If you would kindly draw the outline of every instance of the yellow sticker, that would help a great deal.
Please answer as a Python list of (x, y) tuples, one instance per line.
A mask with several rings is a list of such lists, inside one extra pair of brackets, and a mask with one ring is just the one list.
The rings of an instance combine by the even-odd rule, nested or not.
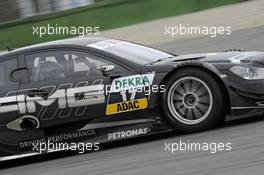
[(130, 101), (121, 102), (107, 105), (106, 115), (110, 115), (118, 113), (126, 112), (131, 111), (142, 109), (144, 109), (148, 107), (148, 102), (147, 98), (143, 98), (141, 99), (137, 99)]

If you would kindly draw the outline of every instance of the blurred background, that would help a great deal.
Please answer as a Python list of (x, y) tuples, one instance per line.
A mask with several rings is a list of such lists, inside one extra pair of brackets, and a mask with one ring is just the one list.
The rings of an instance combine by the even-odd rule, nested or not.
[(67, 35), (59, 35), (47, 36), (43, 38), (39, 38), (37, 35), (33, 36), (32, 26), (45, 26), (48, 24), (62, 26), (84, 26), (99, 27), (101, 31), (136, 24), (167, 17), (180, 15), (220, 6), (242, 2), (246, 0), (164, 0), (0, 0), (0, 50), (4, 50), (7, 46), (15, 48), (42, 42), (59, 39), (70, 37), (74, 37)]
[(51, 12), (61, 11), (65, 10), (79, 7), (93, 4), (95, 0), (62, 0), (64, 1), (58, 0), (10, 0), (6, 1), (2, 0), (0, 3), (1, 16), (0, 17), (1, 22), (12, 20), (20, 18), (23, 18), (41, 14), (53, 13)]

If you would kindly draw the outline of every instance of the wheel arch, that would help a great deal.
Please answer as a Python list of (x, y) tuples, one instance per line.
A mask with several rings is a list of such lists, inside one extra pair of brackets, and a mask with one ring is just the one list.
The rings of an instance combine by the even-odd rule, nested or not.
[[(193, 68), (202, 70), (213, 76), (213, 77), (221, 88), (222, 92), (223, 91), (225, 106), (225, 112), (226, 114), (230, 114), (231, 111), (230, 98), (227, 88), (222, 79), (220, 78), (221, 72), (220, 72), (212, 65), (207, 63), (201, 62), (187, 61), (189, 62), (185, 62), (175, 65), (174, 67), (171, 71), (167, 73), (161, 82), (161, 85), (165, 84), (172, 75), (181, 70), (188, 68)], [(159, 99), (160, 101), (160, 98)]]

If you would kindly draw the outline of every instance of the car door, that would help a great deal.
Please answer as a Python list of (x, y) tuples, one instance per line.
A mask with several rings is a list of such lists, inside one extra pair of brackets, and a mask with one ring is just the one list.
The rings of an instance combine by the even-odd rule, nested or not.
[(17, 91), (19, 88), (19, 80), (12, 79), (12, 73), (17, 70), (18, 66), (17, 65), (17, 57), (10, 57), (12, 58), (2, 59), (0, 61), (0, 125), (5, 129), (8, 123), (13, 121), (14, 120), (19, 117), (19, 113), (16, 94), (17, 96)]
[(96, 57), (90, 54), (78, 51), (70, 50), (50, 50), (46, 51), (41, 51), (33, 53), (26, 53), (24, 56), (24, 67), (29, 68), (30, 74), (27, 82), (21, 84), (19, 90), (19, 94), (26, 94), (25, 103), (20, 107), (25, 108), (24, 115), (29, 115), (34, 117), (39, 120), (40, 126), (41, 128), (84, 120), (91, 120), (95, 118), (104, 116), (104, 112), (106, 97), (105, 98), (104, 86), (110, 83), (110, 78), (99, 73), (87, 60), (87, 58), (94, 59), (96, 60)]

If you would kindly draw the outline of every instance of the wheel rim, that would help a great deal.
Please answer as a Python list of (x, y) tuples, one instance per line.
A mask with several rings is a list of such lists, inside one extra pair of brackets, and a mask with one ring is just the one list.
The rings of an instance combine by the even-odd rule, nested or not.
[(174, 118), (179, 121), (185, 124), (197, 124), (205, 120), (211, 112), (213, 104), (212, 93), (210, 89), (207, 84), (203, 81), (195, 77), (185, 77), (181, 78), (172, 84), (169, 90), (168, 95), (167, 101), (169, 110)]

